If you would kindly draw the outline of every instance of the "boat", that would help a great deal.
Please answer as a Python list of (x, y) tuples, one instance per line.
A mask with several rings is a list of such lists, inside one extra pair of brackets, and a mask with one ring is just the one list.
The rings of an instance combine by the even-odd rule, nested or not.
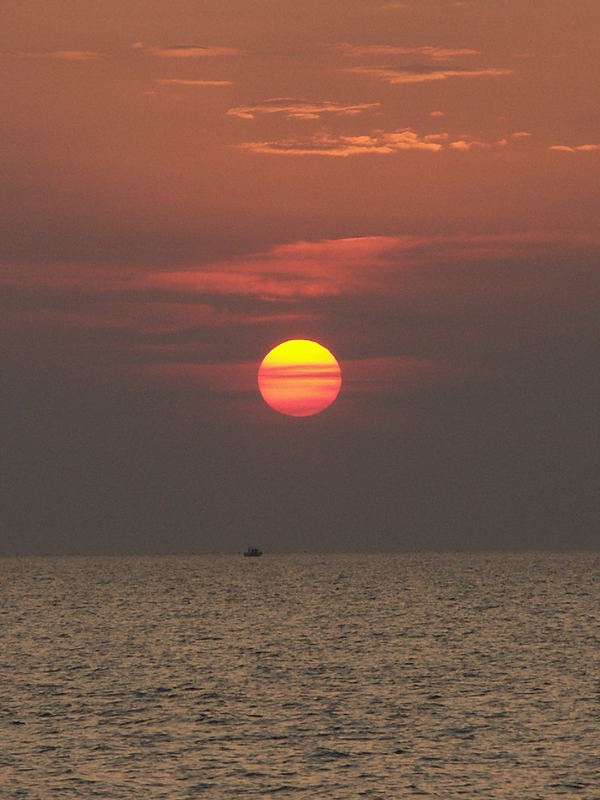
[(248, 547), (248, 549), (243, 553), (244, 557), (257, 557), (262, 556), (262, 552), (259, 548), (255, 547)]

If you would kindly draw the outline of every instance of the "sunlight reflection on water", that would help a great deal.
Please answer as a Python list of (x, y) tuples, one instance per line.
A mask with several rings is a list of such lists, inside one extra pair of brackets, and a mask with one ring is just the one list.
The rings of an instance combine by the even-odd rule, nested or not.
[(252, 797), (337, 798), (464, 797), (501, 798), (600, 797), (598, 655), (600, 610), (597, 554), (307, 555), (267, 556), (257, 560), (238, 556), (0, 559), (2, 601), (0, 623), (0, 782), (3, 797), (211, 798)]

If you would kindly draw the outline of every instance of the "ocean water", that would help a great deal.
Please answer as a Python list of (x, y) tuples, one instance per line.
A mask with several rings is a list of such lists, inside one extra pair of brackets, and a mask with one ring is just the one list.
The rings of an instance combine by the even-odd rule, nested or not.
[(258, 560), (233, 556), (0, 559), (0, 797), (5, 798), (317, 798), (552, 798), (557, 797), (600, 798), (600, 555), (564, 554), (266, 555)]

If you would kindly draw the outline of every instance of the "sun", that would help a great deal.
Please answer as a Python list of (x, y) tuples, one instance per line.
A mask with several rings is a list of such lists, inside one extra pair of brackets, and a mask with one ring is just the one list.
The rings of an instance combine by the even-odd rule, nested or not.
[(342, 383), (340, 366), (331, 352), (321, 344), (311, 340), (293, 339), (279, 344), (264, 357), (258, 372), (258, 384), (261, 395), (267, 404), (280, 413), (297, 417), (311, 416), (319, 413), (332, 404), (338, 395)]

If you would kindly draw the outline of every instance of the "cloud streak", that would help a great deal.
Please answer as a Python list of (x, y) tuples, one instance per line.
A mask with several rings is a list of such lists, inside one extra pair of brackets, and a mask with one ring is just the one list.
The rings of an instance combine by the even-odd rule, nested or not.
[(448, 145), (450, 149), (461, 151), (468, 151), (473, 149), (486, 150), (495, 147), (503, 147), (507, 145), (507, 139), (503, 138), (493, 142), (485, 142), (477, 140), (466, 139), (462, 139), (451, 141)]
[(150, 55), (161, 58), (180, 59), (206, 58), (211, 57), (225, 56), (228, 57), (238, 55), (238, 51), (233, 48), (222, 46), (210, 46), (194, 44), (176, 44), (165, 46), (157, 46), (147, 45), (142, 42), (135, 42), (130, 46), (134, 49), (142, 51)]
[(320, 133), (306, 140), (292, 139), (284, 139), (276, 141), (248, 142), (237, 145), (237, 147), (259, 153), (299, 156), (316, 155), (334, 157), (344, 157), (368, 154), (390, 154), (401, 151), (414, 150), (437, 152), (444, 148), (441, 142), (447, 134), (433, 134), (422, 137), (412, 129), (407, 128), (390, 132), (374, 131), (369, 134), (353, 136), (334, 135), (329, 133)]
[[(288, 242), (263, 251), (177, 269), (149, 270), (104, 268), (83, 269), (75, 265), (55, 265), (52, 270), (39, 266), (5, 265), (0, 268), (4, 328), (31, 326), (33, 318), (38, 329), (89, 329), (157, 334), (146, 342), (151, 349), (160, 344), (172, 346), (176, 354), (185, 341), (196, 342), (199, 328), (221, 329), (229, 324), (251, 325), (282, 320), (307, 320), (352, 308), (352, 314), (364, 313), (374, 320), (383, 309), (396, 317), (396, 301), (410, 311), (416, 298), (436, 297), (440, 290), (440, 275), (451, 269), (454, 276), (448, 298), (447, 310), (458, 313), (464, 304), (505, 303), (508, 310), (511, 298), (523, 291), (542, 303), (567, 304), (573, 300), (571, 263), (579, 263), (578, 252), (597, 253), (600, 247), (599, 237), (566, 237), (556, 234), (527, 233), (510, 235), (461, 235), (448, 237), (380, 236)], [(540, 283), (540, 255), (559, 252), (569, 255), (544, 267), (550, 280)], [(596, 273), (594, 257), (581, 265), (579, 280), (586, 285)], [(473, 280), (497, 264), (500, 283)], [(529, 278), (515, 265), (521, 263), (530, 265)], [(181, 330), (183, 338), (170, 338)], [(592, 295), (581, 294), (583, 303)]]
[(453, 78), (467, 78), (507, 76), (513, 74), (513, 70), (505, 68), (445, 69), (430, 69), (426, 68), (415, 70), (394, 69), (379, 67), (358, 66), (345, 68), (346, 72), (370, 76), (392, 85), (411, 84), (445, 80)]
[(379, 102), (345, 105), (332, 101), (309, 101), (290, 98), (272, 98), (255, 105), (244, 105), (233, 107), (227, 111), (227, 115), (245, 119), (253, 119), (259, 115), (282, 114), (289, 119), (319, 119), (322, 115), (327, 114), (338, 116), (354, 116), (380, 108)]
[(290, 138), (268, 141), (246, 142), (235, 146), (256, 153), (295, 156), (310, 156), (347, 157), (359, 155), (388, 155), (411, 150), (438, 153), (443, 150), (467, 151), (474, 150), (485, 150), (506, 146), (508, 141), (505, 137), (491, 142), (486, 142), (464, 137), (452, 141), (448, 132), (421, 135), (409, 127), (389, 132), (378, 130), (372, 131), (368, 134), (351, 136), (322, 133), (303, 139), (294, 139)]
[[(381, 402), (430, 386), (450, 385), (469, 376), (485, 379), (523, 368), (528, 351), (535, 366), (541, 347), (548, 345), (553, 361), (562, 319), (577, 353), (595, 339), (598, 238), (530, 234), (433, 236), (379, 236), (287, 242), (262, 251), (176, 268), (149, 269), (85, 268), (74, 265), (0, 265), (0, 328), (22, 362), (29, 358), (28, 343), (35, 341), (41, 355), (59, 370), (71, 365), (128, 381), (158, 382), (172, 390), (175, 385), (209, 385), (218, 390), (256, 391), (257, 356), (267, 350), (266, 342), (327, 330), (329, 338), (345, 343), (344, 365), (345, 386), (357, 400), (378, 393)], [(248, 359), (242, 384), (237, 366)]]
[(171, 78), (167, 79), (157, 79), (156, 83), (161, 86), (172, 86), (195, 87), (206, 87), (204, 86), (215, 87), (228, 85), (232, 85), (232, 81), (228, 80), (216, 80), (194, 79), (186, 79)]
[(416, 55), (429, 57), (436, 61), (449, 60), (458, 57), (480, 55), (480, 51), (469, 48), (450, 48), (439, 46), (404, 47), (385, 44), (364, 44), (340, 43), (334, 46), (342, 54), (353, 57), (359, 57), (373, 55), (377, 56)]
[(591, 143), (589, 144), (585, 144), (574, 146), (560, 144), (558, 145), (552, 145), (547, 149), (553, 151), (573, 153), (582, 152), (596, 152), (600, 151), (600, 143)]
[(6, 56), (16, 58), (48, 60), (56, 60), (70, 62), (89, 62), (98, 61), (105, 58), (106, 54), (101, 52), (84, 50), (58, 50), (49, 52), (23, 52), (12, 54), (3, 54)]

